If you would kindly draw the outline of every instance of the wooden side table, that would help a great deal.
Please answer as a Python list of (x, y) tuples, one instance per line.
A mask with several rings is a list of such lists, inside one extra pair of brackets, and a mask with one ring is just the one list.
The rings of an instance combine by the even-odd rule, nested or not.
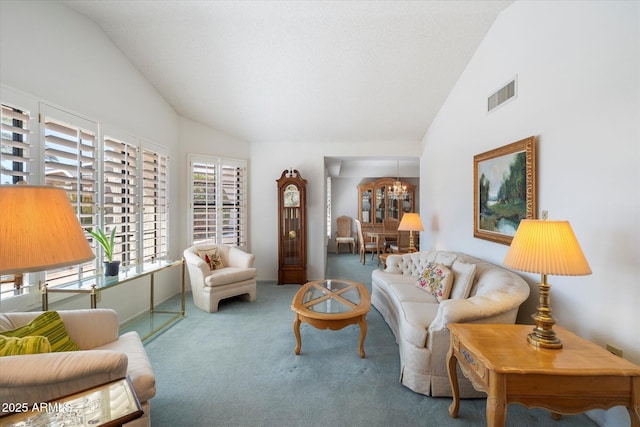
[(559, 327), (554, 328), (563, 345), (563, 349), (550, 349), (538, 348), (529, 344), (526, 338), (533, 326), (529, 325), (465, 324), (449, 324), (451, 336), (447, 367), (453, 393), (453, 401), (449, 408), (450, 417), (456, 418), (459, 410), (459, 394), (456, 370), (456, 363), (477, 389), (488, 393), (486, 410), (487, 426), (492, 427), (501, 427), (505, 425), (507, 404), (518, 402), (528, 407), (540, 407), (548, 409), (554, 413), (574, 414), (597, 408), (608, 409), (615, 406), (626, 406), (629, 412), (632, 427), (640, 427), (640, 367), (610, 353), (603, 348)]

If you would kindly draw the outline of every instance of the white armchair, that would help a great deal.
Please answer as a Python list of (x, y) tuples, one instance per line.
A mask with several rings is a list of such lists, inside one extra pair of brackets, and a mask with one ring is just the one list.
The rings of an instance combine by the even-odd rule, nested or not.
[[(253, 266), (255, 258), (253, 254), (247, 253), (237, 248), (221, 244), (200, 244), (188, 248), (183, 252), (189, 274), (194, 304), (197, 308), (210, 313), (217, 312), (219, 301), (230, 297), (242, 295), (249, 301), (256, 301), (256, 270)], [(206, 261), (197, 252), (209, 250), (217, 247), (222, 266), (212, 269)]]
[[(129, 376), (144, 412), (143, 417), (124, 425), (129, 426), (150, 426), (150, 399), (156, 395), (155, 376), (144, 347), (137, 332), (129, 332), (119, 335), (119, 326), (117, 313), (110, 309), (59, 310), (58, 312), (69, 336), (79, 347), (80, 351), (52, 352), (48, 353), (6, 356), (0, 357), (0, 402), (9, 403), (26, 403), (30, 406), (35, 403), (45, 402)], [(0, 333), (26, 325), (42, 312), (9, 312), (0, 314)]]

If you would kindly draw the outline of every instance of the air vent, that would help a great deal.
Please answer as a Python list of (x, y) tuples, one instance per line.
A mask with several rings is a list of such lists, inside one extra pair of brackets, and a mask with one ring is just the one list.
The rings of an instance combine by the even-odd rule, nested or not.
[(494, 93), (488, 97), (488, 111), (491, 111), (497, 107), (503, 104), (511, 99), (515, 98), (516, 94), (516, 78), (515, 78)]

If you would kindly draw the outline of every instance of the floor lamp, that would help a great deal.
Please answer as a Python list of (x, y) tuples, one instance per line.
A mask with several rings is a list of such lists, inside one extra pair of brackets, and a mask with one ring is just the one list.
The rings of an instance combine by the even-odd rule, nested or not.
[(591, 270), (568, 221), (552, 221), (544, 220), (522, 220), (519, 225), (503, 264), (508, 267), (523, 271), (541, 274), (541, 281), (538, 285), (540, 291), (538, 312), (532, 316), (536, 325), (532, 333), (528, 335), (528, 342), (538, 347), (554, 349), (562, 348), (562, 342), (556, 336), (553, 327), (555, 320), (551, 314), (549, 295), (550, 286), (547, 282), (547, 275), (586, 275), (591, 274)]
[(82, 263), (92, 260), (95, 256), (64, 190), (53, 186), (11, 185), (0, 185), (0, 275), (11, 274), (19, 275), (23, 273), (43, 271)]

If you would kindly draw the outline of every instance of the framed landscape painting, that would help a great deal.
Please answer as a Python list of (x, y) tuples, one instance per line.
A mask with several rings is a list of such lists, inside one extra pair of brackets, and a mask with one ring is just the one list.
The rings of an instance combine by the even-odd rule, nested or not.
[(535, 219), (536, 205), (536, 137), (532, 136), (505, 146), (474, 156), (474, 237), (509, 245), (522, 219)]

